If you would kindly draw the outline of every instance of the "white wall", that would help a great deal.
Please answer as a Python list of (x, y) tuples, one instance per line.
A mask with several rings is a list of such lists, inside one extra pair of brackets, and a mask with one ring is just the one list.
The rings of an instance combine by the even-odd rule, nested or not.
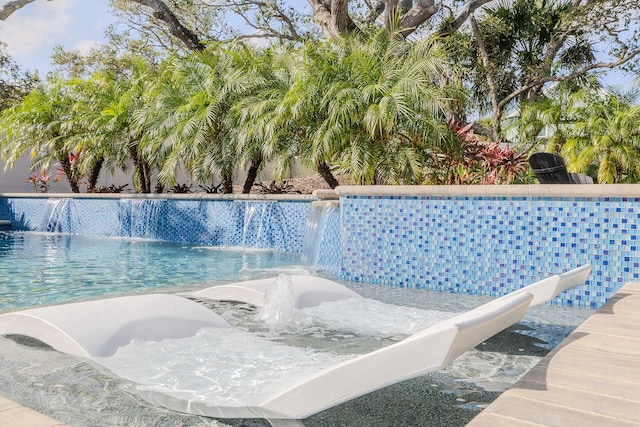
[[(4, 171), (5, 163), (0, 159), (0, 193), (31, 193), (35, 192), (31, 183), (25, 182), (31, 174), (29, 170), (29, 156), (24, 156), (16, 162), (13, 168)], [(103, 170), (98, 181), (98, 186), (108, 186), (112, 184), (117, 185), (129, 184), (128, 192), (133, 192), (132, 180), (130, 174), (126, 174), (118, 170), (113, 176), (107, 174)], [(56, 174), (55, 168), (51, 168), (52, 177), (50, 183), (49, 193), (69, 193), (70, 191), (67, 181), (64, 178), (58, 182), (54, 182), (54, 178)], [(271, 182), (272, 178), (272, 168), (270, 164), (266, 164), (257, 181)], [(306, 169), (298, 162), (296, 168), (296, 176), (306, 176), (315, 173)], [(192, 183), (193, 181), (186, 173), (180, 172), (178, 178), (178, 183)], [(241, 171), (236, 174), (235, 184), (243, 184), (247, 172)], [(191, 191), (199, 191), (198, 187), (194, 185)], [(81, 188), (81, 192), (86, 191)]]
[[(27, 182), (25, 182), (31, 174), (29, 170), (29, 156), (24, 156), (17, 161), (12, 169), (5, 170), (5, 163), (0, 159), (0, 193), (34, 193), (33, 185)], [(132, 187), (130, 177), (120, 172), (116, 173), (113, 177), (108, 175), (103, 171), (98, 182), (98, 186), (109, 185), (113, 184), (120, 185), (128, 183), (130, 190)], [(53, 182), (56, 174), (55, 168), (51, 168), (52, 177), (50, 181), (49, 193), (70, 193), (68, 182), (64, 178), (57, 182)]]

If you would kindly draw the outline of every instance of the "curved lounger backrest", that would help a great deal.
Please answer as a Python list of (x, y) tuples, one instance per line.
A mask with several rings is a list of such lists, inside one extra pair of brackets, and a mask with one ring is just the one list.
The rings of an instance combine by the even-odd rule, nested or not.
[(451, 360), (500, 331), (517, 322), (524, 316), (533, 297), (526, 292), (493, 301), (415, 334), (398, 343), (355, 358), (319, 372), (303, 380), (265, 402), (252, 410), (266, 418), (303, 418), (327, 408), (392, 384), (440, 369), (448, 364)]
[(128, 344), (134, 339), (157, 341), (168, 338), (179, 338), (193, 335), (203, 327), (226, 328), (232, 326), (212, 311), (197, 303), (175, 295), (151, 294), (83, 302), (38, 308), (0, 315), (0, 335), (23, 335), (37, 339), (64, 353), (87, 358), (108, 356), (114, 353), (118, 347)]
[[(324, 302), (330, 302), (350, 298), (363, 298), (359, 294), (336, 282), (321, 277), (308, 275), (292, 275), (288, 277), (291, 281), (295, 307), (300, 308), (316, 306)], [(268, 289), (273, 285), (277, 278), (268, 278), (215, 286), (191, 293), (191, 295), (212, 300), (242, 302), (251, 304), (261, 308), (264, 304), (264, 296)]]

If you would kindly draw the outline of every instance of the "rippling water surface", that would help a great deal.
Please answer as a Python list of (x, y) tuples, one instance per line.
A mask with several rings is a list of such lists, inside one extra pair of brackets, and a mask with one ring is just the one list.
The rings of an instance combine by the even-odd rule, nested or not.
[[(225, 365), (225, 353), (246, 361), (246, 369), (254, 371), (248, 384), (244, 373), (224, 397), (244, 396), (259, 392), (255, 387), (261, 378), (274, 376), (278, 370), (301, 369), (301, 360), (313, 368), (391, 344), (436, 322), (486, 302), (489, 298), (412, 289), (345, 283), (367, 299), (342, 301), (296, 311), (283, 322), (265, 322), (264, 314), (250, 305), (200, 301), (236, 326), (238, 331), (221, 337), (206, 331), (186, 340), (169, 340), (158, 343), (134, 342), (120, 350), (112, 370), (124, 370), (139, 378), (138, 383), (120, 380), (101, 368), (55, 351), (38, 342), (22, 337), (0, 338), (0, 394), (73, 426), (201, 426), (220, 425), (267, 426), (265, 420), (217, 420), (155, 408), (140, 398), (148, 378), (187, 374), (185, 381), (202, 381), (208, 370), (235, 369)], [(297, 256), (265, 251), (205, 248), (146, 241), (89, 238), (73, 236), (17, 233), (0, 235), (0, 310), (9, 311), (24, 307), (109, 295), (156, 291), (181, 292), (234, 280), (273, 276), (281, 272), (300, 273)], [(592, 312), (588, 310), (544, 306), (532, 308), (523, 322), (503, 332), (457, 359), (446, 370), (397, 384), (314, 415), (302, 422), (307, 426), (463, 426), (502, 391), (518, 379)], [(178, 351), (185, 359), (175, 358)]]

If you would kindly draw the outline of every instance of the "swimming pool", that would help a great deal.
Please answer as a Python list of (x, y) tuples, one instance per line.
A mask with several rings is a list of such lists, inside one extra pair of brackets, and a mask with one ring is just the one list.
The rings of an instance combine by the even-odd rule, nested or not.
[(11, 232), (0, 232), (0, 312), (10, 311), (22, 308), (102, 297), (147, 292), (161, 289), (167, 292), (203, 288), (209, 283), (265, 277), (284, 267), (297, 264), (300, 254), (268, 250), (210, 247), (137, 239), (101, 238), (63, 234)]
[[(277, 275), (281, 272), (298, 272), (304, 269), (299, 263), (299, 255), (274, 251), (203, 247), (141, 240), (87, 237), (39, 233), (3, 233), (0, 242), (0, 267), (2, 311), (30, 306), (110, 295), (146, 292), (182, 292), (206, 287), (215, 283)], [(544, 306), (533, 309), (522, 324), (505, 332), (454, 362), (448, 369), (387, 388), (315, 415), (304, 421), (306, 426), (325, 425), (464, 425), (505, 388), (530, 368), (588, 315), (591, 311)], [(269, 425), (263, 420), (219, 420), (177, 413), (154, 407), (140, 399), (133, 384), (115, 378), (96, 367), (50, 349), (37, 342), (19, 337), (0, 339), (0, 389), (6, 397), (41, 411), (65, 423), (81, 426), (126, 425)], [(210, 307), (241, 329), (269, 340), (336, 353), (365, 352), (398, 340), (412, 332), (426, 312), (453, 312), (464, 311), (486, 302), (488, 298), (411, 289), (346, 283), (369, 300), (364, 307), (336, 307), (323, 313), (306, 313), (303, 318), (282, 327), (266, 327), (255, 320), (256, 308), (240, 304), (207, 303)]]

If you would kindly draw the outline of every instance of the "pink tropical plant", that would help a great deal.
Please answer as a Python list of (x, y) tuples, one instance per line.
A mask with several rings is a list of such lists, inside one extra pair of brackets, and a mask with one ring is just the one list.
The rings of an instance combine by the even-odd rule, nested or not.
[(82, 155), (82, 150), (80, 149), (76, 153), (70, 152), (68, 155), (68, 161), (67, 165), (58, 164), (57, 173), (55, 178), (55, 182), (61, 181), (63, 179), (67, 179), (67, 181), (72, 182), (72, 181), (77, 185), (85, 185), (82, 181), (85, 176), (80, 170), (80, 166)]
[(505, 146), (498, 141), (488, 141), (475, 134), (473, 130), (474, 122), (464, 125), (450, 118), (448, 124), (453, 136), (454, 142), (451, 146), (432, 152), (432, 158), (433, 168), (428, 177), (429, 184), (456, 184), (460, 185), (481, 184), (509, 184), (526, 174), (528, 167), (525, 153), (518, 154), (516, 151)]
[(49, 181), (51, 177), (47, 171), (43, 169), (40, 175), (34, 173), (28, 177), (28, 179), (24, 181), (32, 184), (36, 192), (44, 193), (48, 192), (49, 188)]

